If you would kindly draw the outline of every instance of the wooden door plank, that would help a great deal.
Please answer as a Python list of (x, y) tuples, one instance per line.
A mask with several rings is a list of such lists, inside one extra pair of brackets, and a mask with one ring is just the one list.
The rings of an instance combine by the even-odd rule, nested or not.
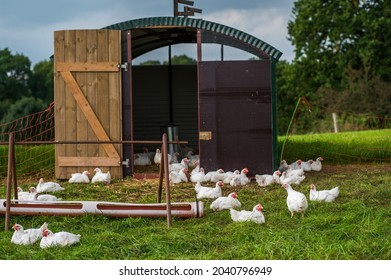
[[(65, 111), (65, 82), (61, 77), (60, 73), (56, 72), (54, 74), (54, 84), (55, 92), (54, 90), (55, 112), (55, 123), (57, 124), (55, 128), (55, 140), (64, 140), (66, 132), (65, 127), (62, 123), (66, 116)], [(65, 46), (65, 31), (55, 31), (54, 34), (54, 65), (60, 62), (64, 62)], [(56, 156), (55, 169), (55, 174), (56, 178), (64, 178), (66, 175), (66, 170), (63, 168), (59, 168), (58, 160), (57, 156)], [(56, 155), (66, 155), (65, 154), (65, 145), (55, 145), (55, 151)]]
[(75, 62), (77, 63), (69, 62), (63, 62), (61, 63), (57, 63), (56, 66), (55, 70), (63, 72), (63, 71), (78, 72), (119, 72), (118, 63), (119, 62)]
[[(64, 92), (65, 104), (65, 108), (66, 114), (63, 124), (65, 127), (66, 132), (65, 136), (65, 140), (72, 141), (77, 140), (76, 128), (77, 112), (76, 103), (73, 98), (67, 98), (70, 94), (70, 90), (67, 86)], [(65, 61), (70, 62), (76, 62), (76, 30), (65, 30)], [(65, 147), (65, 154), (68, 156), (76, 156), (77, 144), (66, 144)], [(77, 167), (68, 167), (66, 170), (67, 173), (73, 173), (77, 172)]]
[[(79, 86), (70, 72), (61, 72), (61, 74), (66, 83), (68, 88), (73, 95), (79, 107), (82, 111), (89, 123), (97, 137), (101, 141), (110, 141), (110, 139), (106, 133), (103, 127), (92, 109)], [(102, 146), (106, 152), (107, 156), (112, 157), (119, 158), (119, 155), (112, 144), (102, 144)]]
[[(87, 59), (86, 38), (86, 30), (76, 30), (76, 62), (71, 64), (75, 65), (79, 64), (86, 63)], [(76, 139), (81, 141), (88, 140), (87, 132), (88, 122), (86, 118), (83, 113), (79, 107), (75, 110), (77, 111), (76, 116)], [(86, 87), (87, 87), (86, 83), (87, 79), (86, 78), (87, 74), (84, 72), (78, 72), (73, 74), (79, 86), (83, 92), (86, 92)], [(79, 157), (87, 156), (87, 146), (89, 145), (83, 144), (77, 144), (76, 149), (76, 155)], [(77, 172), (83, 172), (82, 168), (77, 168)]]
[[(113, 140), (115, 139), (122, 140), (122, 105), (121, 74), (119, 75), (116, 73), (109, 73), (109, 84), (108, 88), (109, 102), (109, 133)], [(109, 61), (115, 61), (117, 57), (121, 57), (121, 33), (116, 33), (113, 32), (109, 33), (108, 44)], [(122, 145), (116, 143), (115, 147), (118, 152), (123, 155), (122, 149)], [(122, 168), (120, 168), (120, 177), (124, 176), (123, 175)]]
[[(97, 72), (89, 72), (87, 75), (88, 87), (87, 85), (86, 96), (92, 109), (96, 112), (97, 104), (97, 91), (98, 77)], [(97, 30), (90, 30), (87, 34), (87, 61), (91, 63), (97, 63)], [(96, 158), (99, 154), (99, 145), (88, 145), (87, 150), (88, 155)], [(91, 127), (92, 126), (88, 126), (87, 131), (88, 139), (93, 141), (98, 139)]]
[(74, 157), (70, 157), (66, 156), (68, 157), (58, 157), (58, 163), (60, 167), (72, 167), (77, 166), (84, 170), (86, 166), (87, 167), (104, 166), (106, 167), (119, 166), (120, 166), (120, 163), (118, 158), (110, 157), (84, 157), (80, 156)]

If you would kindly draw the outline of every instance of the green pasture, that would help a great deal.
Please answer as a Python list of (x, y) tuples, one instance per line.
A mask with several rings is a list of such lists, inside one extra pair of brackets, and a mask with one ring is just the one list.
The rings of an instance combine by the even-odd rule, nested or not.
[[(391, 206), (391, 192), (390, 131), (381, 131), (299, 136), (292, 136), (286, 146), (287, 159), (304, 159), (313, 157), (318, 154), (311, 151), (315, 143), (319, 150), (319, 156), (324, 157), (323, 171), (306, 173), (306, 178), (302, 184), (293, 188), (306, 194), (308, 198), (310, 184), (314, 182), (319, 190), (340, 186), (340, 195), (334, 203), (309, 202), (309, 207), (303, 219), (299, 216), (291, 217), (286, 205), (286, 191), (278, 185), (260, 187), (253, 181), (249, 186), (237, 187), (223, 186), (224, 195), (236, 190), (243, 209), (250, 210), (255, 204), (260, 203), (264, 206), (265, 224), (241, 223), (232, 222), (228, 211), (214, 212), (208, 208), (212, 200), (204, 200), (205, 217), (188, 219), (174, 217), (172, 227), (168, 228), (166, 218), (114, 218), (96, 215), (88, 215), (75, 217), (37, 216), (11, 216), (11, 224), (20, 222), (25, 228), (38, 227), (45, 221), (53, 231), (67, 231), (81, 234), (81, 243), (70, 247), (41, 249), (38, 243), (30, 246), (18, 246), (10, 242), (13, 231), (0, 231), (0, 259), (46, 260), (50, 259), (65, 260), (73, 259), (78, 260), (95, 259), (174, 260), (178, 259), (195, 260), (226, 260), (230, 259), (247, 260), (259, 259), (278, 260), (391, 260)], [(73, 185), (60, 181), (65, 190), (55, 194), (65, 200), (94, 200), (117, 201), (133, 203), (156, 203), (158, 184), (157, 180), (138, 180), (127, 178), (123, 180), (116, 180), (108, 186), (97, 184)], [(172, 202), (195, 201), (195, 194), (192, 184), (184, 183), (171, 187)], [(373, 161), (369, 161), (366, 152), (371, 146)], [(0, 184), (0, 197), (5, 197), (5, 186)], [(25, 188), (36, 185), (33, 181), (21, 186)], [(0, 223), (3, 230), (4, 216), (0, 216)], [(338, 162), (340, 155), (346, 155), (344, 161)]]

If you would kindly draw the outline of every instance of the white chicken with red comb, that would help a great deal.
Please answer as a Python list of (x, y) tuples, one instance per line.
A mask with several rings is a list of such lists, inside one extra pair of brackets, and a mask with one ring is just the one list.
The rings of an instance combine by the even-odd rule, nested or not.
[(253, 222), (258, 224), (265, 223), (265, 218), (262, 211), (264, 207), (260, 204), (258, 204), (254, 206), (252, 211), (243, 210), (239, 211), (232, 208), (230, 208), (230, 213), (231, 219), (235, 222)]
[(188, 172), (187, 168), (182, 168), (179, 172), (175, 171), (171, 171), (169, 174), (169, 181), (173, 184), (178, 184), (184, 182), (188, 182)]
[(214, 199), (215, 199), (222, 196), (222, 191), (221, 187), (224, 185), (222, 181), (218, 181), (215, 186), (216, 187), (212, 187), (202, 186), (200, 182), (197, 182), (194, 188), (197, 194), (197, 199), (209, 198)]
[(90, 179), (89, 178), (90, 172), (86, 170), (81, 173), (75, 173), (71, 174), (71, 177), (68, 182), (71, 183), (90, 183)]
[(41, 238), (42, 238), (42, 232), (43, 228), (47, 227), (47, 223), (45, 223), (39, 228), (33, 228), (24, 230), (22, 225), (18, 224), (14, 224), (13, 229), (15, 230), (11, 239), (11, 242), (18, 245), (31, 245), (33, 244)]
[(237, 193), (235, 192), (233, 192), (228, 195), (229, 196), (224, 197), (220, 197), (215, 200), (211, 203), (210, 208), (215, 211), (219, 211), (221, 210), (233, 208), (237, 208), (241, 207), (241, 203), (240, 202), (237, 198)]
[(99, 168), (95, 168), (94, 170), (95, 174), (91, 180), (91, 183), (103, 182), (105, 184), (110, 184), (111, 182), (111, 175), (110, 171), (108, 171), (105, 173)]
[(230, 184), (232, 187), (241, 186), (242, 186), (246, 185), (250, 183), (250, 178), (247, 177), (248, 172), (249, 172), (248, 168), (243, 168), (240, 173), (240, 174), (235, 176), (231, 179)]
[(63, 247), (72, 245), (80, 242), (81, 235), (79, 234), (75, 234), (63, 231), (55, 233), (54, 233), (46, 227), (41, 231), (43, 236), (40, 242), (40, 247), (44, 249), (50, 247), (59, 246)]
[(287, 197), (286, 201), (288, 209), (291, 213), (291, 217), (293, 217), (296, 212), (300, 212), (303, 218), (304, 214), (308, 207), (308, 202), (305, 195), (303, 193), (296, 191), (292, 188), (290, 184), (285, 183), (281, 186), (287, 191)]

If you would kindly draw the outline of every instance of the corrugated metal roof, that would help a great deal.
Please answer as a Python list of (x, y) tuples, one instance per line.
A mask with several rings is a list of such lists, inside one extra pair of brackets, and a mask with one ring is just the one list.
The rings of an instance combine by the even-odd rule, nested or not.
[(122, 22), (102, 28), (105, 29), (128, 30), (156, 27), (187, 27), (194, 28), (216, 32), (239, 40), (260, 50), (272, 58), (277, 60), (281, 57), (282, 53), (277, 49), (263, 41), (249, 34), (231, 27), (217, 23), (195, 18), (183, 17), (153, 17), (149, 18), (144, 18), (131, 20)]

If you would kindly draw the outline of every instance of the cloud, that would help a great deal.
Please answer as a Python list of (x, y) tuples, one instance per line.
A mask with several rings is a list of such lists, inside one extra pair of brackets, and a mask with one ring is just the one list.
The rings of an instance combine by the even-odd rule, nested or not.
[(284, 53), (282, 58), (288, 60), (293, 59), (293, 52), (290, 43), (287, 39), (287, 29), (288, 17), (278, 9), (274, 8), (262, 9), (264, 8), (257, 8), (252, 10), (236, 9), (228, 9), (213, 13), (204, 16), (204, 19), (226, 25), (250, 34), (260, 39), (278, 49)]

